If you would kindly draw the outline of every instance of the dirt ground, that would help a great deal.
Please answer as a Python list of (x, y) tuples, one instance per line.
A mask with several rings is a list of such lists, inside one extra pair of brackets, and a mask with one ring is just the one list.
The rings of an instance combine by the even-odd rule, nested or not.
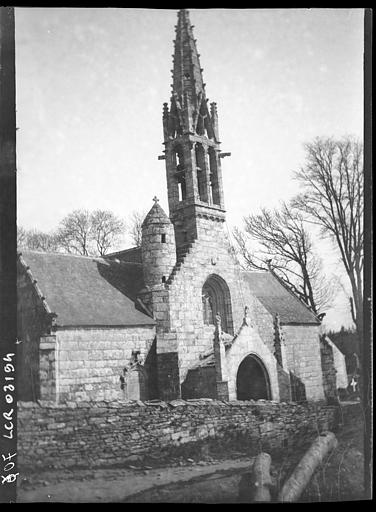
[[(20, 475), (17, 497), (17, 502), (50, 502), (93, 503), (97, 502), (190, 503), (235, 503), (241, 501), (239, 492), (249, 480), (253, 458), (238, 452), (228, 450), (221, 454), (208, 452), (190, 457), (186, 456), (167, 460), (150, 459), (146, 462), (136, 457), (127, 467), (106, 469), (49, 470), (35, 474), (25, 473)], [(363, 448), (363, 424), (361, 418), (355, 418), (336, 433), (338, 446), (323, 462), (316, 471), (300, 500), (301, 502), (348, 501), (364, 499), (363, 480), (364, 465)], [(304, 454), (304, 450), (286, 450), (272, 459), (271, 473), (274, 484), (272, 491), (272, 499), (276, 499), (277, 491)]]

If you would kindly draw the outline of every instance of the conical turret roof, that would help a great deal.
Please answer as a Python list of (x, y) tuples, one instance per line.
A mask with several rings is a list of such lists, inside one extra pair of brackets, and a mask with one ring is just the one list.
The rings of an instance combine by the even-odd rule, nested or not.
[(159, 204), (159, 200), (155, 197), (154, 199), (154, 204), (146, 216), (142, 224), (142, 228), (148, 225), (153, 224), (172, 224), (169, 218), (163, 209)]

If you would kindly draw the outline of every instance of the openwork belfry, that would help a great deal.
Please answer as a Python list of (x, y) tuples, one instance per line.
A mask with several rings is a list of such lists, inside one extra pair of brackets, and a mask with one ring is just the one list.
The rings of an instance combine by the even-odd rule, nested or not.
[[(269, 272), (247, 272), (241, 269), (231, 250), (225, 225), (226, 217), (222, 173), (230, 172), (233, 179), (245, 170), (231, 166), (230, 152), (222, 152), (219, 134), (220, 111), (231, 105), (219, 105), (209, 99), (188, 9), (178, 11), (173, 57), (172, 91), (169, 101), (163, 104), (162, 117), (163, 137), (163, 152), (157, 159), (164, 161), (168, 203), (162, 207), (156, 196), (143, 222), (141, 247), (130, 248), (98, 258), (61, 254), (25, 251), (18, 257), (18, 336), (23, 342), (18, 345), (18, 387), (20, 400), (46, 399), (57, 401), (136, 400), (190, 398), (219, 398), (223, 400), (325, 400), (326, 379), (329, 373), (327, 360), (322, 365), (319, 333), (321, 320)], [(162, 164), (156, 161), (154, 173), (163, 173)], [(224, 73), (220, 76), (231, 88), (231, 78)], [(208, 54), (206, 63), (213, 65)]]

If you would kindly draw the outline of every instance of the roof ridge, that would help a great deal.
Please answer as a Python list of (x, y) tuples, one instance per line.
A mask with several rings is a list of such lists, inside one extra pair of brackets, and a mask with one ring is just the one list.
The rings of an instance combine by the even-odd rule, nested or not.
[(242, 269), (242, 272), (252, 274), (264, 274), (269, 272), (269, 270), (268, 269), (260, 270), (256, 270), (248, 269), (250, 270), (244, 269)]
[(133, 247), (127, 249), (125, 249), (118, 251), (114, 251), (116, 252), (109, 253), (103, 256), (103, 257), (107, 258), (106, 257), (114, 256), (118, 254), (122, 254), (128, 252), (132, 250), (141, 250), (141, 247), (137, 246)]
[(71, 257), (87, 259), (94, 260), (104, 260), (105, 262), (105, 256), (83, 255), (68, 253), (59, 252), (45, 251), (34, 250), (26, 249), (25, 249), (23, 250), (18, 251), (18, 256), (22, 256), (22, 255), (27, 253), (38, 254), (49, 255), (58, 256)]

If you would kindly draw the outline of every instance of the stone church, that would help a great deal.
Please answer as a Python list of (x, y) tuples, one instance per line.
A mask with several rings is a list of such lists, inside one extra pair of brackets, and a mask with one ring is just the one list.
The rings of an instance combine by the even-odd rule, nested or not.
[(131, 248), (100, 258), (57, 253), (23, 251), (18, 257), (18, 322), (19, 326), (18, 387), (20, 400), (84, 401), (213, 398), (224, 400), (321, 400), (331, 398), (335, 389), (335, 372), (329, 351), (320, 337), (320, 320), (270, 272), (242, 271), (229, 243), (221, 168), (224, 154), (220, 148), (217, 103), (209, 103), (188, 11), (182, 9), (178, 14), (173, 62), (172, 101), (163, 105), (164, 152), (159, 158), (165, 160), (169, 213), (164, 212), (157, 198), (143, 222), (141, 247)]

